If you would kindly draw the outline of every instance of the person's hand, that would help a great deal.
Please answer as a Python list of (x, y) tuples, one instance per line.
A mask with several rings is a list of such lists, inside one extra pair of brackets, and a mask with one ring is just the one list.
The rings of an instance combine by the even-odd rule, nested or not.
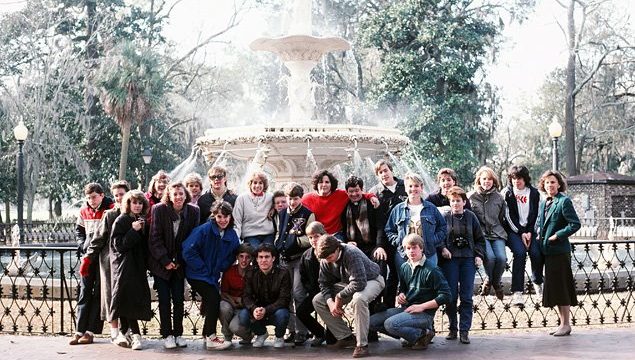
[(555, 234), (553, 235), (547, 239), (550, 241), (554, 241), (557, 240), (557, 236)]
[(351, 245), (357, 247), (357, 243), (353, 241), (350, 241), (345, 244)]
[(478, 268), (479, 267), (483, 265), (483, 260), (479, 257), (475, 257), (475, 264)]
[(451, 259), (452, 255), (450, 251), (446, 248), (443, 248), (441, 252), (442, 257), (446, 259)]
[(142, 220), (137, 220), (132, 223), (132, 228), (136, 231), (138, 231), (142, 229), (144, 225), (144, 221)]
[(264, 307), (258, 307), (254, 309), (253, 314), (254, 319), (259, 320), (263, 319), (266, 311)]
[(341, 308), (338, 304), (338, 302), (341, 304), (341, 299), (338, 301), (338, 297), (336, 295), (335, 300), (333, 300), (329, 299), (327, 302), (331, 315), (335, 317), (342, 317), (344, 313)]
[(90, 275), (90, 266), (91, 262), (90, 258), (86, 257), (83, 257), (81, 260), (80, 269), (79, 267), (79, 272), (82, 277), (86, 277)]
[(377, 197), (373, 197), (370, 199), (371, 203), (375, 209), (379, 207), (380, 206), (380, 202), (378, 198)]
[(404, 311), (410, 314), (420, 313), (424, 311), (425, 310), (423, 304), (415, 304), (417, 305), (412, 305), (405, 309)]
[(526, 249), (529, 249), (531, 243), (531, 239), (532, 235), (529, 231), (528, 233), (523, 233), (521, 236), (524, 246), (525, 244)]
[(167, 270), (176, 270), (178, 267), (178, 265), (173, 262), (169, 262), (171, 263), (166, 264), (164, 268)]
[(373, 256), (374, 258), (379, 261), (382, 260), (386, 261), (387, 259), (387, 254), (385, 250), (383, 248), (379, 247), (374, 251)]
[(403, 305), (407, 303), (407, 299), (404, 293), (400, 293), (397, 297), (397, 300), (398, 304)]

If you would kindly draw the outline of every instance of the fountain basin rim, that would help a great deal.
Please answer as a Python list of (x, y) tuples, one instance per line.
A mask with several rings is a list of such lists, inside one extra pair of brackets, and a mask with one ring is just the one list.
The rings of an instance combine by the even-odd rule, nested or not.
[(264, 125), (216, 128), (206, 130), (205, 135), (197, 140), (197, 144), (226, 143), (237, 141), (252, 143), (261, 142), (267, 142), (273, 140), (284, 142), (328, 141), (351, 141), (381, 143), (386, 142), (392, 145), (408, 145), (411, 141), (396, 129), (361, 125), (339, 124), (315, 124), (310, 125), (269, 126)]
[(255, 51), (268, 51), (276, 53), (287, 50), (318, 50), (323, 53), (334, 51), (344, 51), (348, 50), (352, 47), (349, 42), (342, 38), (336, 37), (319, 37), (308, 35), (288, 35), (283, 37), (271, 38), (265, 37), (259, 38), (251, 42), (249, 48)]

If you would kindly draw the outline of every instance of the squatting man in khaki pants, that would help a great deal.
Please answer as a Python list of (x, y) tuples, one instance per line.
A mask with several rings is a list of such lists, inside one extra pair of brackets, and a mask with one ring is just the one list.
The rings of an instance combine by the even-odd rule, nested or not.
[[(324, 235), (319, 240), (317, 246), (317, 256), (321, 259), (320, 268), (319, 283), (321, 292), (313, 298), (313, 304), (317, 313), (337, 339), (333, 347), (346, 348), (356, 347), (352, 357), (361, 357), (368, 356), (369, 304), (381, 293), (385, 286), (384, 278), (380, 274), (379, 266), (368, 258), (363, 252), (356, 247), (344, 244), (332, 235)], [(352, 306), (356, 336), (353, 336), (351, 330), (343, 318), (344, 312), (343, 308), (349, 302)]]

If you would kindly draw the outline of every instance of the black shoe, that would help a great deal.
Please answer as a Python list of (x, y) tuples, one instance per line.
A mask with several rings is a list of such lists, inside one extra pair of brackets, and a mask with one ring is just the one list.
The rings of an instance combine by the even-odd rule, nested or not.
[(460, 336), (459, 341), (464, 344), (470, 344), (470, 340), (468, 335), (468, 331), (460, 331)]
[(451, 330), (446, 337), (446, 340), (456, 340), (457, 338), (457, 331), (454, 330), (454, 331)]
[(312, 347), (317, 347), (322, 346), (322, 345), (325, 341), (325, 339), (320, 337), (315, 336), (313, 340), (311, 340), (310, 345)]
[(375, 331), (369, 331), (368, 338), (368, 342), (377, 342), (379, 341), (379, 337), (377, 332)]
[(357, 344), (357, 342), (355, 336), (351, 335), (349, 335), (349, 336), (343, 339), (338, 340), (333, 344), (328, 346), (331, 348), (344, 349), (351, 348), (355, 348)]
[(287, 343), (294, 343), (295, 339), (295, 332), (291, 332), (285, 337), (284, 342)]
[(302, 333), (297, 333), (294, 340), (294, 345), (297, 346), (303, 346), (306, 341), (306, 335)]

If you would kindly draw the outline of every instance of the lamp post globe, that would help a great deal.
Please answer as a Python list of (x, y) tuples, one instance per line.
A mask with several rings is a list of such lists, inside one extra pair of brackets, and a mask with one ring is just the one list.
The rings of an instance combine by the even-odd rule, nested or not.
[(554, 116), (551, 123), (548, 127), (549, 134), (552, 139), (552, 170), (558, 171), (558, 140), (562, 134), (562, 126), (558, 122), (556, 117)]
[(143, 151), (142, 153), (142, 157), (145, 165), (144, 178), (144, 183), (148, 183), (148, 169), (150, 164), (152, 160), (152, 152), (150, 148), (146, 147)]

